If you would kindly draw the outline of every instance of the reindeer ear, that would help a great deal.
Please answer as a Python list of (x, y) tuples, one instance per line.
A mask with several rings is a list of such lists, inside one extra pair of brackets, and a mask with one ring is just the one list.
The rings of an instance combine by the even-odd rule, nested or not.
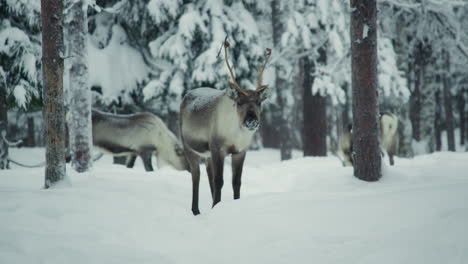
[(237, 99), (240, 95), (239, 91), (238, 91), (233, 83), (229, 82), (229, 84), (227, 88), (226, 87), (226, 92), (227, 96), (233, 100), (237, 100)]
[(269, 86), (267, 85), (262, 85), (258, 90), (257, 92), (259, 96), (261, 101), (263, 101), (269, 98), (271, 94), (271, 89), (267, 87)]

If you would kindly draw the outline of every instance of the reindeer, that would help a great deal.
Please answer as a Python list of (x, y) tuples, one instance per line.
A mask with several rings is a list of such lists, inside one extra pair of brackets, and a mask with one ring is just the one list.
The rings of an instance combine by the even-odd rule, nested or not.
[(150, 113), (139, 113), (128, 115), (118, 115), (92, 110), (92, 129), (93, 145), (104, 153), (108, 153), (115, 156), (127, 156), (127, 167), (133, 167), (136, 157), (141, 155), (146, 171), (152, 171), (151, 158), (153, 153), (156, 157), (159, 168), (162, 164), (168, 164), (178, 170), (188, 170), (188, 165), (185, 160), (183, 149), (179, 141), (176, 137), (166, 126), (160, 118)]
[(228, 87), (222, 91), (211, 88), (200, 88), (189, 91), (184, 97), (180, 107), (180, 123), (182, 140), (186, 157), (189, 164), (192, 176), (192, 211), (194, 215), (200, 214), (198, 203), (200, 170), (199, 166), (200, 160), (204, 157), (214, 206), (221, 201), (221, 191), (224, 182), (223, 177), (224, 159), (227, 155), (232, 154), (232, 183), (234, 194), (234, 199), (240, 199), (241, 176), (247, 149), (251, 143), (253, 136), (259, 125), (260, 120), (261, 104), (267, 97), (268, 86), (262, 84), (264, 70), (271, 55), (271, 49), (267, 49), (265, 62), (259, 70), (258, 85), (256, 90), (244, 90), (237, 83), (227, 57), (227, 50), (229, 43), (225, 40), (224, 45), (225, 61), (232, 80), (228, 82)]
[[(397, 150), (398, 142), (398, 120), (397, 116), (391, 113), (383, 113), (380, 117), (380, 146), (382, 154), (387, 153), (389, 158), (390, 165), (394, 166), (394, 156)], [(340, 145), (342, 153), (343, 159), (343, 166), (352, 166), (353, 164), (352, 155), (353, 151), (352, 132), (352, 126), (353, 125), (349, 124), (347, 130), (343, 134), (340, 139)]]

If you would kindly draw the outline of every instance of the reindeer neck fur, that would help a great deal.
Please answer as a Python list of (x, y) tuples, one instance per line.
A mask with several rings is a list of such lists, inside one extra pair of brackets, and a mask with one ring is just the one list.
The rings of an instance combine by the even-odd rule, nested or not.
[(185, 96), (184, 101), (181, 106), (181, 131), (184, 136), (185, 145), (190, 148), (201, 156), (206, 157), (210, 157), (209, 145), (215, 144), (222, 149), (219, 150), (227, 154), (238, 153), (246, 150), (251, 143), (255, 131), (251, 131), (243, 127), (242, 122), (237, 112), (235, 101), (228, 97), (225, 91), (221, 91), (211, 88), (199, 88), (191, 91)]
[(247, 149), (250, 145), (254, 135), (255, 131), (249, 130), (243, 126), (243, 122), (238, 115), (235, 102), (225, 94), (221, 99), (221, 103), (218, 105), (219, 109), (217, 112), (217, 122), (222, 125), (216, 127), (217, 129), (215, 132), (216, 137), (219, 137), (219, 139), (224, 140), (224, 144), (228, 146), (233, 148), (232, 151), (235, 152), (241, 152)]

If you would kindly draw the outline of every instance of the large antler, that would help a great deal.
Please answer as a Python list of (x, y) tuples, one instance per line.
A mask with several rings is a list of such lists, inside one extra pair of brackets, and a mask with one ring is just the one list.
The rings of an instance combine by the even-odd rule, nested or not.
[(233, 82), (229, 81), (229, 84), (233, 86), (237, 89), (237, 91), (245, 95), (247, 95), (247, 93), (241, 88), (240, 87), (237, 82), (235, 78), (231, 67), (230, 66), (227, 55), (227, 48), (230, 46), (229, 41), (228, 43), (226, 39), (224, 42), (225, 60), (227, 66), (231, 76)]
[(263, 73), (266, 66), (268, 62), (271, 55), (272, 50), (269, 48), (267, 48), (266, 51), (266, 57), (265, 61), (263, 65), (259, 70), (258, 84), (257, 87), (256, 91), (260, 91), (268, 87), (268, 85), (264, 85), (262, 84), (263, 80)]

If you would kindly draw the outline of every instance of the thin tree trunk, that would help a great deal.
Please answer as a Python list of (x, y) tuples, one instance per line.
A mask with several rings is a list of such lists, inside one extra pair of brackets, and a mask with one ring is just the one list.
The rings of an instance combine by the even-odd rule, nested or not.
[(450, 81), (450, 59), (449, 54), (446, 50), (444, 53), (446, 62), (445, 68), (446, 74), (445, 72), (443, 80), (444, 100), (444, 105), (446, 118), (445, 119), (445, 126), (447, 134), (448, 151), (455, 151), (455, 146), (454, 123), (453, 110), (452, 103), (452, 99), (450, 90), (451, 86)]
[(412, 125), (413, 137), (416, 141), (420, 141), (421, 139), (420, 127), (421, 111), (421, 94), (422, 70), (417, 66), (415, 70), (415, 76), (414, 89), (411, 94), (410, 102), (411, 120)]
[(9, 148), (8, 143), (3, 139), (6, 138), (8, 121), (7, 114), (7, 101), (6, 103), (7, 90), (6, 92), (7, 87), (2, 83), (0, 83), (0, 169), (9, 169), (9, 160), (8, 162)]
[[(410, 102), (403, 105), (400, 110), (399, 123), (399, 138), (398, 155), (400, 156), (409, 158), (414, 156), (414, 153), (412, 147), (413, 134), (411, 121), (410, 118)], [(409, 90), (412, 91), (411, 86), (414, 84), (413, 79), (413, 66), (411, 62), (408, 62), (408, 68), (406, 72), (406, 76)]]
[(64, 62), (60, 53), (63, 49), (63, 33), (62, 29), (63, 21), (63, 8), (61, 0), (41, 0), (42, 32), (42, 58), (43, 76), (44, 98), (44, 116), (46, 131), (46, 158), (45, 181), (45, 188), (48, 188), (65, 177), (65, 120), (64, 111), (63, 78)]
[[(277, 122), (280, 130), (280, 146), (281, 160), (288, 160), (292, 158), (292, 135), (293, 131), (292, 126), (292, 112), (293, 108), (291, 100), (288, 100), (288, 97), (292, 98), (292, 90), (290, 90), (287, 82), (284, 78), (285, 74), (280, 61), (276, 63), (275, 73), (276, 71), (276, 78), (275, 85), (277, 93), (277, 101), (280, 112), (280, 118)], [(280, 44), (281, 36), (284, 31), (284, 26), (282, 16), (282, 12), (285, 12), (281, 6), (279, 0), (274, 0), (271, 2), (272, 16), (271, 15), (272, 20), (273, 42), (276, 50), (280, 50)]]
[(87, 34), (88, 30), (87, 21), (87, 5), (84, 0), (74, 1), (69, 0), (70, 8), (67, 15), (69, 17), (67, 25), (67, 31), (69, 34), (69, 45), (70, 59), (71, 66), (69, 75), (70, 79), (69, 95), (70, 103), (69, 111), (70, 117), (69, 123), (70, 143), (70, 148), (72, 160), (72, 167), (78, 172), (84, 172), (90, 170), (92, 166), (92, 159), (91, 155), (92, 143), (91, 100), (91, 92), (89, 82), (89, 78), (87, 60)]
[(33, 147), (36, 145), (35, 142), (35, 132), (34, 119), (32, 116), (28, 116), (27, 119), (27, 141), (25, 145), (29, 147)]
[(460, 121), (459, 119), (460, 125), (460, 144), (463, 145), (465, 144), (466, 132), (466, 127), (465, 129), (466, 123), (465, 106), (466, 102), (464, 96), (464, 89), (461, 89), (461, 91), (459, 95), (458, 96), (458, 107), (459, 115)]
[[(304, 141), (304, 156), (327, 156), (327, 144), (326, 140), (327, 132), (326, 103), (326, 97), (318, 93), (312, 95), (312, 85), (314, 80), (310, 74), (314, 71), (315, 65), (307, 59), (305, 59), (304, 68), (305, 75), (303, 84), (304, 94), (303, 110), (304, 126), (303, 143)], [(325, 64), (326, 62), (326, 51), (323, 49), (319, 49), (319, 55), (318, 62)]]
[(347, 83), (345, 83), (342, 87), (343, 90), (345, 95), (345, 102), (343, 106), (342, 117), (342, 131), (345, 131), (349, 124), (351, 124), (351, 121), (349, 113), (351, 112), (350, 107), (350, 102), (351, 100), (349, 94), (349, 84)]
[(354, 175), (361, 180), (370, 181), (375, 181), (381, 179), (381, 157), (379, 145), (379, 123), (377, 89), (378, 85), (377, 72), (377, 32), (376, 17), (377, 13), (376, 0), (351, 0), (351, 35), (352, 67), (353, 109), (353, 157)]
[(441, 127), (441, 109), (440, 102), (441, 104), (440, 96), (440, 92), (438, 91), (436, 91), (435, 95), (436, 107), (435, 116), (435, 120), (434, 124), (435, 132), (436, 151), (441, 151), (442, 146), (441, 135), (442, 128)]

